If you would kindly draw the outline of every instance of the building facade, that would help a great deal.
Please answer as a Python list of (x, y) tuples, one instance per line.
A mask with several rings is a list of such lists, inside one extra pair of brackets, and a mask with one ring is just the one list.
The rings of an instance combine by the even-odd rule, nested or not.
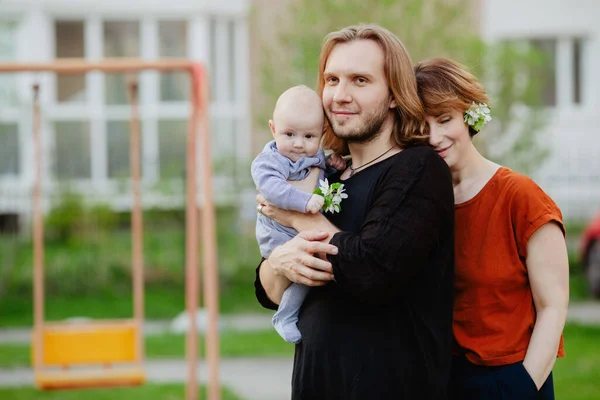
[[(211, 1), (175, 0), (117, 1), (113, 0), (2, 0), (0, 4), (0, 61), (47, 62), (63, 58), (83, 58), (90, 61), (111, 57), (138, 57), (145, 60), (164, 58), (187, 58), (205, 63), (210, 74), (212, 151), (215, 167), (215, 183), (219, 201), (229, 201), (231, 182), (245, 165), (240, 161), (251, 157), (250, 128), (248, 15), (249, 3), (245, 0)], [(127, 209), (132, 202), (129, 187), (129, 121), (131, 112), (124, 75), (94, 72), (84, 75), (57, 75), (49, 73), (23, 73), (0, 76), (0, 214), (30, 214), (34, 170), (32, 136), (32, 84), (40, 84), (42, 153), (46, 198), (68, 186), (96, 201), (107, 202), (117, 209)], [(188, 75), (184, 73), (161, 73), (149, 71), (138, 74), (142, 131), (142, 163), (145, 206), (176, 207), (183, 204), (185, 165), (185, 143), (187, 121), (190, 111)]]
[[(215, 193), (219, 202), (236, 201), (251, 204), (255, 193), (234, 193), (232, 180), (248, 178), (248, 163), (270, 137), (266, 121), (258, 121), (256, 109), (264, 109), (261, 85), (261, 50), (276, 35), (275, 26), (290, 17), (289, 7), (293, 0), (129, 0), (0, 0), (0, 61), (46, 62), (62, 58), (81, 57), (93, 61), (108, 57), (138, 57), (148, 60), (166, 57), (185, 57), (206, 63), (211, 77), (211, 126), (215, 172)], [(97, 201), (108, 202), (118, 209), (127, 209), (131, 201), (127, 180), (129, 164), (128, 147), (128, 123), (130, 114), (124, 76), (94, 72), (83, 76), (58, 76), (48, 73), (0, 75), (0, 215), (30, 214), (33, 177), (32, 116), (32, 83), (40, 83), (41, 95), (44, 175), (48, 197), (66, 183)], [(593, 118), (600, 110), (600, 53), (600, 30), (595, 20), (600, 14), (600, 2), (592, 0), (480, 0), (474, 9), (479, 15), (475, 23), (486, 42), (525, 38), (548, 55), (553, 75), (544, 88), (543, 95), (549, 118), (541, 137), (551, 152), (547, 161), (531, 175), (557, 201), (567, 218), (586, 218), (600, 209), (600, 130)], [(186, 120), (189, 114), (187, 78), (177, 73), (161, 74), (149, 71), (139, 74), (142, 127), (144, 206), (177, 207), (183, 203), (183, 186)], [(253, 218), (253, 207), (248, 206), (248, 218)]]
[(543, 88), (543, 98), (547, 111), (548, 120), (541, 139), (551, 152), (544, 165), (531, 175), (559, 204), (565, 217), (574, 219), (587, 218), (600, 210), (600, 127), (596, 120), (600, 110), (600, 25), (596, 22), (600, 16), (600, 2), (595, 0), (482, 0), (481, 33), (486, 41), (496, 41), (516, 39), (526, 39), (546, 54), (552, 74)]

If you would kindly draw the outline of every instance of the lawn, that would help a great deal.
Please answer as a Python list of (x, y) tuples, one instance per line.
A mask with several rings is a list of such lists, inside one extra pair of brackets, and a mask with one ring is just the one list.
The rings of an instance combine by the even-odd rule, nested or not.
[[(567, 356), (557, 360), (554, 370), (554, 379), (557, 398), (573, 400), (600, 400), (600, 327), (584, 326), (569, 323), (565, 330), (565, 347)], [(282, 356), (292, 356), (295, 347), (285, 342), (273, 331), (263, 332), (227, 332), (220, 334), (221, 357)], [(165, 334), (146, 338), (146, 351), (148, 359), (171, 358), (183, 358), (185, 350), (185, 339), (184, 335)], [(0, 345), (0, 368), (29, 366), (29, 345)], [(13, 399), (59, 399), (55, 397), (27, 397), (27, 392), (24, 388), (21, 395), (19, 391), (13, 392), (22, 397), (7, 397), (14, 393), (0, 389), (0, 398)], [(177, 386), (161, 387), (146, 390), (155, 390), (166, 399), (178, 395)], [(136, 389), (132, 389), (130, 398), (142, 398), (146, 392), (139, 392), (141, 397), (132, 397), (138, 395)], [(67, 396), (59, 398), (68, 400)], [(98, 400), (106, 397), (97, 397)]]
[[(65, 296), (57, 295), (51, 295), (46, 298), (46, 319), (52, 321), (61, 320), (72, 317), (86, 317), (98, 319), (132, 318), (132, 292), (116, 290), (112, 291), (106, 290), (98, 293)], [(238, 280), (229, 282), (220, 290), (219, 307), (221, 313), (252, 313), (264, 311), (255, 298), (253, 284), (254, 270), (241, 272), (245, 275)], [(172, 319), (185, 309), (185, 288), (168, 286), (162, 287), (155, 287), (145, 290), (145, 316), (149, 319)], [(0, 300), (0, 328), (14, 326), (31, 326), (33, 322), (33, 301), (30, 294), (16, 295), (7, 294)]]
[[(565, 348), (568, 356), (557, 360), (554, 370), (554, 382), (558, 399), (581, 400), (600, 400), (600, 327), (582, 326), (574, 324), (568, 324), (565, 330)], [(221, 351), (221, 357), (282, 356), (292, 356), (295, 347), (285, 342), (273, 331), (264, 332), (226, 332), (220, 335)], [(185, 336), (168, 334), (166, 335), (151, 336), (146, 339), (147, 358), (151, 359), (168, 358), (183, 358), (185, 350)], [(29, 345), (0, 345), (0, 368), (23, 366), (29, 365)], [(12, 398), (3, 396), (6, 392), (0, 390), (0, 398)], [(14, 399), (26, 399), (29, 397), (14, 397)], [(53, 397), (39, 397), (46, 399), (53, 399)], [(167, 390), (175, 390), (175, 387)]]
[(580, 400), (600, 400), (600, 327), (592, 327), (568, 324), (564, 332), (566, 357), (557, 360), (554, 370), (554, 380), (557, 399)]
[[(117, 399), (132, 400), (146, 400), (150, 399), (171, 400), (182, 400), (185, 396), (185, 386), (182, 384), (170, 384), (166, 385), (147, 384), (133, 388), (104, 389), (80, 391), (62, 391), (44, 392), (31, 387), (23, 388), (0, 388), (0, 398), (8, 400), (78, 400), (82, 399), (89, 400), (113, 400)], [(222, 400), (241, 400), (226, 388), (222, 388)], [(200, 398), (206, 399), (206, 387), (202, 387), (201, 390)]]
[[(71, 226), (64, 238), (56, 233), (65, 230), (65, 222), (53, 227), (49, 222), (45, 244), (45, 284), (46, 316), (48, 320), (59, 320), (76, 316), (100, 319), (129, 318), (132, 313), (131, 236), (128, 226), (128, 218), (109, 229), (84, 225), (91, 218), (82, 218), (83, 229), (77, 221), (70, 221)], [(185, 308), (185, 231), (183, 214), (174, 212), (166, 215), (150, 217), (154, 212), (147, 212), (144, 228), (144, 262), (146, 317), (150, 319), (173, 318)], [(254, 269), (260, 257), (253, 232), (248, 232), (240, 222), (235, 209), (220, 209), (217, 214), (218, 260), (220, 299), (220, 309), (222, 313), (241, 312), (255, 312), (261, 309), (254, 297), (253, 291)], [(32, 306), (33, 246), (29, 237), (0, 235), (0, 326), (30, 326), (32, 322)], [(198, 268), (202, 268), (202, 257), (200, 253)], [(64, 217), (73, 213), (65, 208)]]
[[(225, 332), (220, 335), (221, 357), (288, 356), (293, 356), (294, 346), (282, 340), (274, 330), (261, 332)], [(165, 334), (164, 335), (148, 336), (145, 341), (147, 358), (152, 359), (168, 358), (170, 359), (183, 358), (185, 354), (185, 335)], [(24, 367), (30, 365), (30, 344), (1, 344), (0, 349), (0, 368), (15, 367)], [(204, 353), (204, 338), (200, 336), (201, 353)]]

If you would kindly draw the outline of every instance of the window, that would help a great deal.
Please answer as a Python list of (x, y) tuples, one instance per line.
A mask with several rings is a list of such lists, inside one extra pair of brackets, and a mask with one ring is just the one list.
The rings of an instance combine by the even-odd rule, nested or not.
[(543, 67), (537, 76), (541, 79), (541, 96), (542, 104), (546, 106), (580, 105), (584, 100), (584, 65), (585, 40), (580, 38), (567, 38), (532, 39), (528, 41), (534, 51), (534, 55), (541, 57)]
[[(135, 21), (108, 21), (104, 23), (104, 57), (109, 58), (118, 57), (135, 58), (140, 56), (140, 33), (139, 22)], [(106, 103), (110, 105), (122, 105), (129, 104), (127, 89), (127, 80), (125, 74), (107, 74), (105, 77), (105, 87)]]
[[(161, 21), (158, 25), (159, 47), (159, 57), (167, 58), (171, 57), (178, 58), (185, 58), (187, 55), (187, 23), (184, 21)], [(160, 101), (187, 101), (189, 97), (190, 80), (188, 73), (175, 71), (176, 72), (160, 73)]]
[(542, 104), (546, 106), (555, 106), (557, 101), (556, 97), (557, 89), (557, 82), (556, 53), (557, 41), (554, 39), (537, 39), (531, 41), (532, 47), (543, 59), (544, 68), (542, 69), (541, 84), (541, 96)]
[(187, 122), (182, 120), (163, 120), (159, 122), (159, 169), (160, 179), (183, 179), (185, 175), (186, 159)]
[(108, 152), (108, 178), (124, 178), (130, 176), (130, 140), (129, 133), (130, 129), (129, 122), (123, 121), (109, 121), (106, 125), (107, 142)]
[(581, 104), (582, 100), (582, 59), (583, 41), (580, 39), (575, 39), (573, 42), (573, 75), (572, 79), (573, 89), (573, 100), (574, 104)]
[(235, 173), (236, 149), (236, 120), (225, 117), (214, 117), (211, 121), (211, 130), (212, 134), (211, 141), (211, 155), (214, 163), (216, 164), (214, 169), (217, 174), (229, 176)]
[[(0, 61), (14, 61), (16, 57), (16, 47), (17, 23), (6, 21), (0, 21)], [(15, 75), (11, 74), (0, 74), (0, 107), (17, 106), (17, 101), (15, 79)]]
[[(245, 125), (245, 106), (237, 99), (239, 71), (247, 66), (240, 65), (238, 20), (224, 16), (212, 17), (208, 20), (208, 37), (197, 38), (189, 35), (204, 23), (182, 16), (153, 19), (143, 23), (134, 19), (107, 19), (98, 23), (87, 19), (54, 21), (55, 58), (77, 57), (134, 58), (187, 58), (189, 49), (195, 44), (190, 41), (206, 41), (210, 68), (217, 75), (209, 77), (214, 89), (212, 101), (218, 103), (216, 107), (211, 107), (212, 145), (215, 165), (223, 165), (216, 173), (231, 176), (236, 173), (235, 159), (238, 154), (237, 129)], [(57, 76), (56, 114), (43, 114), (55, 131), (51, 156), (55, 179), (84, 179), (117, 180), (130, 176), (129, 100), (126, 74), (113, 73), (90, 76)], [(190, 112), (189, 99), (191, 89), (189, 75), (183, 72), (140, 74), (140, 90), (139, 97), (143, 143), (142, 164), (146, 180), (180, 180), (184, 178), (186, 165), (187, 118)], [(99, 103), (91, 94), (104, 96)], [(90, 107), (81, 107), (82, 103)]]
[(54, 122), (55, 142), (55, 149), (54, 172), (56, 179), (89, 179), (91, 175), (90, 150), (90, 128), (89, 123), (81, 121), (67, 122)]
[[(55, 28), (56, 58), (85, 58), (85, 48), (84, 25), (83, 21), (55, 21)], [(57, 89), (56, 93), (58, 102), (75, 102), (79, 103), (85, 101), (86, 86), (85, 75), (82, 74), (78, 75), (57, 75)]]
[(0, 176), (14, 175), (18, 175), (20, 171), (19, 146), (18, 124), (13, 123), (0, 123), (0, 143), (2, 144), (0, 147)]
[(235, 94), (236, 86), (238, 83), (236, 77), (237, 54), (235, 46), (236, 37), (235, 34), (235, 21), (224, 19), (216, 19), (214, 18), (210, 20), (209, 28), (210, 36), (210, 47), (209, 51), (210, 58), (209, 69), (211, 81), (211, 94), (213, 99), (218, 102), (232, 102), (236, 101)]

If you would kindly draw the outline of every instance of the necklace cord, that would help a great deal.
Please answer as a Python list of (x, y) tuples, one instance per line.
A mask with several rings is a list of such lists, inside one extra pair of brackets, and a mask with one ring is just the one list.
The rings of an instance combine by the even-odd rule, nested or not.
[(350, 175), (351, 177), (355, 172), (355, 171), (371, 164), (382, 157), (388, 153), (394, 148), (396, 147), (395, 145), (386, 150), (386, 151), (370, 161), (366, 163), (354, 168), (351, 165), (347, 168), (349, 168), (351, 172)]

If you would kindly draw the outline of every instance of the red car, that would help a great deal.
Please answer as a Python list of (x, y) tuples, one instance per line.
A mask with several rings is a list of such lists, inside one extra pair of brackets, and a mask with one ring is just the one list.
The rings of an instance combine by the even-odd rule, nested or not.
[(585, 230), (582, 237), (581, 257), (584, 269), (590, 290), (594, 297), (600, 298), (600, 212), (591, 221)]

